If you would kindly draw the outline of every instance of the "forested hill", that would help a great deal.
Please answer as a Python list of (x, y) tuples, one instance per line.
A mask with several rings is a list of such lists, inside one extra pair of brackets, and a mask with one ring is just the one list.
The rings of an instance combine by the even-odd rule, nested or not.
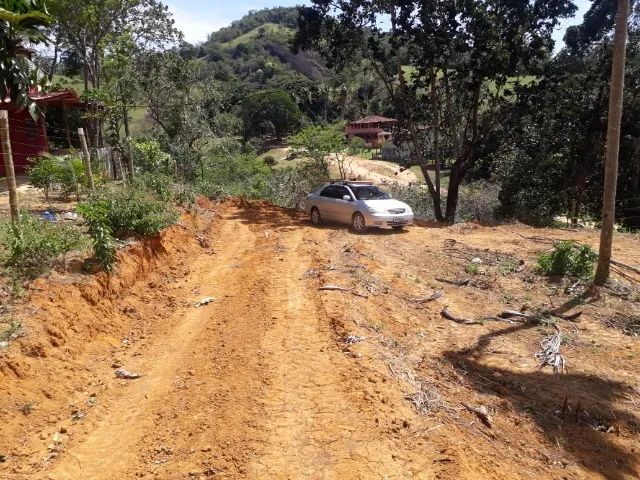
[(295, 54), (291, 51), (289, 44), (297, 28), (297, 8), (279, 7), (250, 12), (239, 20), (235, 21), (229, 26), (212, 33), (204, 44), (197, 48), (196, 55), (209, 65), (215, 78), (224, 81), (238, 80), (264, 86), (281, 86), (290, 82), (293, 77), (315, 81), (327, 79), (328, 73), (320, 56), (313, 52), (302, 52)]

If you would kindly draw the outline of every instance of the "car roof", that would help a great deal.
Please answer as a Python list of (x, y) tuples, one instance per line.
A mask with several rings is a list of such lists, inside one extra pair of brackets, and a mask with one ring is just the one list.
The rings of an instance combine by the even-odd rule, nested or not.
[(337, 180), (327, 181), (323, 188), (329, 186), (335, 185), (336, 186), (345, 186), (349, 187), (366, 186), (373, 186), (375, 182), (369, 181), (355, 181)]

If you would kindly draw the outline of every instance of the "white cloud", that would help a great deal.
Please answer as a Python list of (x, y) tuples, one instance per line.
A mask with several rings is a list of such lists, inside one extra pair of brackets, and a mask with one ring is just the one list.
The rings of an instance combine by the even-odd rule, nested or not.
[(221, 28), (230, 24), (229, 20), (220, 16), (212, 9), (209, 11), (189, 11), (177, 5), (178, 1), (164, 1), (173, 15), (177, 28), (183, 32), (185, 40), (190, 43), (200, 43), (206, 41), (209, 34)]

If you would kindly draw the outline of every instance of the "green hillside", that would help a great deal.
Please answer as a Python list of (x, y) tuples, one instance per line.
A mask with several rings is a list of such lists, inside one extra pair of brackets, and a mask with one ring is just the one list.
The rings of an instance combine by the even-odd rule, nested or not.
[(317, 53), (308, 51), (296, 53), (292, 51), (290, 45), (297, 28), (297, 9), (280, 7), (251, 12), (229, 26), (212, 33), (208, 41), (199, 47), (200, 58), (209, 64), (216, 78), (222, 81), (229, 82), (237, 81), (250, 83), (258, 87), (263, 86), (268, 87), (287, 83), (295, 79), (321, 81), (328, 77), (328, 71), (323, 61)]
[(279, 43), (286, 44), (293, 38), (295, 31), (287, 26), (269, 22), (266, 23), (247, 32), (227, 42), (225, 42), (219, 44), (228, 48), (233, 48), (242, 43), (250, 43), (255, 40), (266, 39), (270, 41), (274, 41)]

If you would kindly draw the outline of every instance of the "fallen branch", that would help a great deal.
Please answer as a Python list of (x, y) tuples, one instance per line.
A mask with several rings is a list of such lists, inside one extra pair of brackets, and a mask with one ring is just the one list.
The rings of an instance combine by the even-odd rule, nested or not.
[(571, 314), (558, 314), (550, 313), (554, 316), (561, 319), (569, 321), (574, 321), (578, 319), (582, 314), (582, 311), (578, 311)]
[(470, 280), (469, 278), (464, 279), (460, 280), (453, 280), (447, 279), (440, 277), (435, 277), (436, 280), (440, 282), (449, 284), (457, 286), (465, 286), (469, 284)]
[(517, 311), (506, 310), (502, 312), (498, 315), (499, 318), (504, 319), (520, 318), (528, 322), (539, 322), (539, 318), (534, 316)]
[(352, 294), (353, 295), (364, 298), (368, 298), (368, 296), (364, 294), (355, 291), (351, 288), (342, 287), (338, 286), (327, 285), (327, 286), (318, 287), (320, 291), (334, 291), (347, 292)]
[(475, 407), (464, 402), (461, 402), (462, 406), (465, 407), (469, 411), (477, 415), (480, 420), (490, 429), (493, 425), (491, 424), (492, 420), (490, 416), (486, 407), (485, 406)]
[(619, 267), (625, 268), (634, 272), (635, 273), (640, 274), (640, 267), (636, 267), (613, 259), (611, 259), (611, 264), (615, 265)]
[(445, 318), (449, 320), (453, 321), (457, 323), (467, 325), (482, 324), (482, 322), (474, 320), (467, 319), (460, 317), (458, 317), (452, 314), (448, 311), (447, 307), (446, 307), (441, 311), (441, 315)]
[(416, 303), (428, 303), (439, 299), (444, 297), (444, 292), (440, 290), (438, 290), (428, 297), (423, 297), (410, 300)]

